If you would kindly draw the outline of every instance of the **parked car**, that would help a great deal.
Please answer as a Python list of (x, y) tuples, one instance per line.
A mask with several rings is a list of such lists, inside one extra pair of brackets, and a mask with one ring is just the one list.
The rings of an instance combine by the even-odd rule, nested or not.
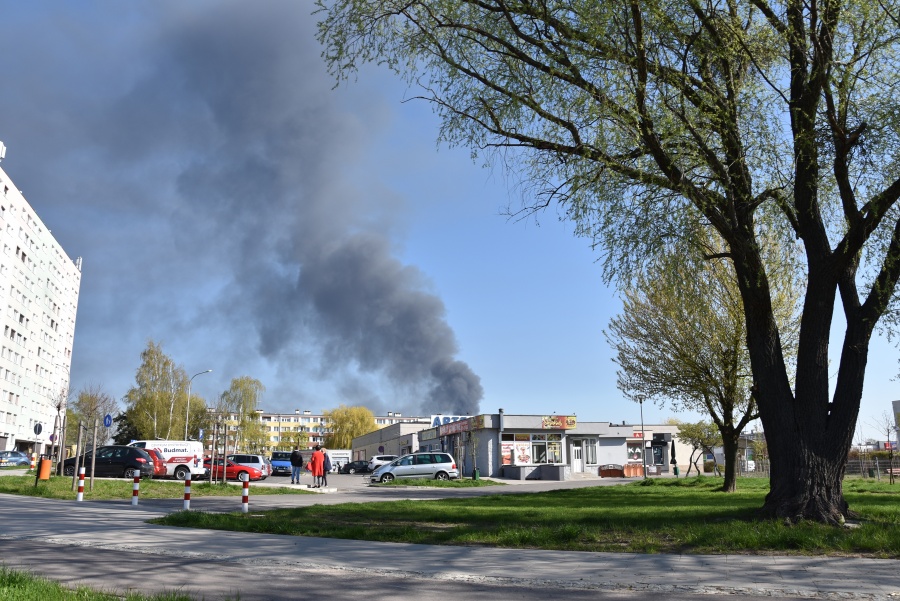
[(27, 454), (19, 451), (12, 450), (10, 451), (0, 451), (0, 466), (6, 467), (7, 466), (30, 466), (31, 460)]
[(364, 460), (355, 460), (357, 461), (352, 461), (345, 464), (340, 467), (340, 473), (344, 474), (365, 473), (370, 473), (369, 463)]
[(254, 467), (239, 464), (227, 459), (217, 458), (213, 467), (210, 459), (204, 460), (204, 467), (208, 470), (212, 469), (213, 478), (221, 478), (223, 469), (223, 461), (225, 465), (224, 470), (226, 480), (230, 479), (244, 481), (250, 480), (251, 481), (261, 480), (263, 477), (261, 471)]
[(272, 475), (291, 475), (292, 471), (292, 467), (290, 461), (291, 452), (279, 451), (273, 451), (270, 461), (272, 469)]
[(386, 464), (390, 463), (399, 457), (395, 455), (376, 455), (369, 459), (368, 467), (370, 471), (374, 471), (379, 467)]
[(166, 463), (160, 454), (154, 449), (144, 449), (152, 459), (154, 468), (153, 475), (155, 477), (167, 477), (167, 468)]
[[(143, 449), (135, 447), (121, 445), (99, 446), (96, 452), (96, 459), (93, 463), (93, 474), (98, 477), (119, 477), (132, 478), (139, 474), (142, 478), (152, 478), (154, 471), (153, 461), (148, 453)], [(63, 462), (63, 473), (68, 476), (73, 476), (75, 472), (76, 457), (72, 457)], [(92, 460), (91, 453), (86, 453), (78, 459), (79, 466), (84, 466), (86, 474), (91, 474)]]
[(395, 478), (431, 478), (439, 480), (459, 479), (459, 473), (454, 459), (450, 454), (438, 452), (408, 454), (376, 469), (370, 476), (371, 482), (391, 483)]
[(272, 467), (269, 459), (263, 455), (249, 454), (233, 454), (225, 456), (226, 458), (238, 464), (256, 468), (260, 471), (263, 479), (267, 478), (272, 472)]
[(137, 440), (130, 442), (128, 446), (146, 449), (151, 448), (156, 450), (164, 460), (168, 476), (184, 481), (188, 473), (192, 474), (192, 479), (198, 480), (208, 475), (201, 466), (201, 461), (204, 455), (204, 449), (201, 442), (194, 440), (183, 441), (179, 440)]

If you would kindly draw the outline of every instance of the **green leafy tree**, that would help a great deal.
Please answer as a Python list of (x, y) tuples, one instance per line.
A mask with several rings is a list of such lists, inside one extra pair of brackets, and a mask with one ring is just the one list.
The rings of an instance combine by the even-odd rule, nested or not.
[(162, 347), (151, 340), (141, 355), (142, 362), (136, 373), (136, 384), (124, 395), (127, 410), (140, 438), (157, 439), (170, 439), (174, 436), (183, 436), (185, 408), (181, 405), (185, 402), (189, 380), (184, 368), (177, 365), (162, 351)]
[(277, 446), (279, 450), (292, 450), (298, 447), (302, 450), (308, 448), (309, 438), (309, 434), (305, 429), (301, 429), (284, 433), (280, 436), (280, 440)]
[[(606, 278), (625, 286), (650, 258), (669, 253), (671, 241), (689, 235), (699, 216), (722, 237), (738, 283), (746, 321), (747, 345), (771, 459), (770, 488), (761, 515), (842, 523), (850, 513), (841, 486), (859, 411), (871, 336), (877, 324), (896, 325), (895, 291), (900, 272), (900, 119), (895, 100), (900, 94), (900, 0), (824, 0), (804, 3), (793, 0), (600, 2), (586, 0), (317, 0), (325, 61), (339, 78), (351, 76), (362, 62), (377, 61), (407, 76), (442, 118), (440, 139), (500, 158), (530, 185), (526, 210), (555, 204), (602, 250)], [(791, 374), (773, 306), (772, 281), (764, 259), (767, 243), (795, 239), (802, 245), (804, 297), (795, 373)], [(835, 308), (847, 322), (832, 394), (829, 389), (829, 345)]]
[(699, 476), (701, 472), (696, 462), (706, 453), (712, 455), (715, 469), (718, 473), (718, 464), (714, 451), (714, 447), (722, 445), (722, 438), (719, 430), (715, 423), (704, 421), (693, 423), (679, 423), (679, 430), (676, 436), (682, 443), (691, 447), (692, 451), (689, 460), (689, 466), (685, 476), (689, 476), (692, 465), (697, 471)]
[(365, 407), (340, 405), (337, 409), (322, 412), (326, 422), (326, 429), (330, 431), (324, 436), (325, 446), (329, 448), (350, 449), (354, 438), (364, 435), (377, 429), (373, 413)]
[(116, 429), (113, 438), (113, 443), (119, 445), (126, 445), (135, 440), (141, 439), (138, 430), (130, 418), (128, 410), (118, 414), (113, 420)]
[[(711, 418), (721, 436), (725, 462), (723, 491), (734, 492), (736, 485), (739, 438), (747, 424), (758, 417), (749, 354), (746, 347), (746, 327), (738, 284), (728, 263), (718, 256), (718, 249), (708, 247), (703, 254), (688, 250), (661, 258), (636, 278), (636, 287), (624, 292), (623, 311), (611, 320), (605, 336), (616, 353), (614, 360), (619, 366), (617, 386), (632, 397), (641, 395), (663, 405), (671, 402), (676, 410), (702, 412)], [(775, 311), (785, 340), (796, 341), (796, 312), (799, 299), (788, 271), (779, 281), (781, 293), (775, 298)]]
[(229, 430), (229, 434), (234, 450), (242, 449), (248, 442), (258, 444), (260, 439), (264, 439), (264, 432), (257, 413), (262, 394), (266, 389), (259, 380), (246, 376), (231, 379), (230, 388), (221, 394), (217, 410), (222, 415), (230, 416), (227, 420), (233, 429)]
[(111, 415), (118, 412), (118, 405), (115, 399), (101, 389), (101, 385), (89, 385), (82, 389), (68, 405), (67, 442), (74, 444), (71, 434), (77, 438), (77, 432), (78, 422), (83, 423), (85, 427), (92, 429), (95, 421), (100, 424), (98, 431), (98, 444), (104, 444), (108, 439), (109, 430), (101, 425), (107, 414)]

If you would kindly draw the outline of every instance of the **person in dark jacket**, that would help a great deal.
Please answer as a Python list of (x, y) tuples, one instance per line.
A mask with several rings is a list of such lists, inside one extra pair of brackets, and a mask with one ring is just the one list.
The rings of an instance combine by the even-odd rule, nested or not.
[(327, 481), (327, 477), (328, 473), (332, 470), (332, 465), (331, 460), (326, 448), (322, 447), (324, 448), (321, 449), (324, 455), (323, 471), (321, 484), (324, 488), (328, 486)]
[(292, 452), (290, 457), (290, 461), (292, 468), (292, 478), (291, 483), (300, 484), (300, 476), (304, 465), (303, 458), (298, 445)]

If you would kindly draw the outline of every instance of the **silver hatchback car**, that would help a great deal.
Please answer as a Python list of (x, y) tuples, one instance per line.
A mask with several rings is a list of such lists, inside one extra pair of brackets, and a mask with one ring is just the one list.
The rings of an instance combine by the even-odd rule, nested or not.
[(450, 454), (441, 452), (422, 452), (405, 455), (389, 463), (377, 468), (370, 476), (372, 482), (390, 483), (396, 478), (428, 478), (442, 480), (459, 479), (459, 473), (454, 459)]
[(232, 454), (227, 455), (227, 459), (238, 464), (256, 468), (261, 472), (263, 480), (272, 474), (272, 468), (270, 460), (266, 457), (262, 455), (248, 454)]

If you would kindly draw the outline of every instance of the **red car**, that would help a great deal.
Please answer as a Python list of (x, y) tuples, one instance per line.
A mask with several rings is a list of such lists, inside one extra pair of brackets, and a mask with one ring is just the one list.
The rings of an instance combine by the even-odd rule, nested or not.
[(221, 478), (223, 461), (225, 464), (225, 473), (226, 479), (230, 479), (243, 481), (252, 480), (261, 480), (263, 476), (260, 470), (253, 467), (238, 464), (226, 459), (217, 458), (214, 467), (209, 459), (204, 461), (204, 467), (208, 470), (212, 470), (212, 479)]
[(153, 462), (154, 468), (153, 477), (163, 477), (167, 476), (167, 469), (165, 461), (155, 449), (144, 449), (150, 456)]

